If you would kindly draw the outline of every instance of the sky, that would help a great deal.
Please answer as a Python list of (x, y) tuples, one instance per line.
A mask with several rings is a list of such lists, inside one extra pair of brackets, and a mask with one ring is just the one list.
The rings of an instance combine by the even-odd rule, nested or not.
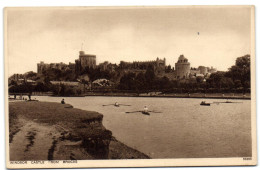
[(163, 59), (166, 58), (166, 64), (173, 67), (182, 53), (190, 61), (191, 67), (206, 66), (212, 66), (222, 71), (227, 71), (235, 62), (236, 58), (251, 53), (251, 7), (244, 7), (197, 7), (193, 8), (181, 7), (165, 7), (111, 8), (88, 8), (84, 7), (72, 8), (8, 8), (6, 14), (6, 46), (6, 59), (8, 63), (8, 74), (9, 76), (15, 73), (24, 73), (28, 71), (37, 71), (37, 64), (41, 61), (48, 63), (64, 62), (65, 63), (74, 62), (79, 56), (79, 52), (82, 48), (87, 54), (95, 54), (97, 57), (97, 63), (108, 61), (112, 63), (118, 63), (121, 61), (141, 61), (154, 60), (158, 57)]

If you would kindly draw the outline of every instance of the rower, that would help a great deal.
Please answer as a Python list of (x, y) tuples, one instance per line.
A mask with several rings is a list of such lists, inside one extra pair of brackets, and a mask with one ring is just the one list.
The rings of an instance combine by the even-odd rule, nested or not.
[(61, 104), (65, 104), (64, 98), (63, 100), (62, 98)]
[(143, 112), (146, 113), (148, 113), (148, 107), (146, 106), (144, 106)]

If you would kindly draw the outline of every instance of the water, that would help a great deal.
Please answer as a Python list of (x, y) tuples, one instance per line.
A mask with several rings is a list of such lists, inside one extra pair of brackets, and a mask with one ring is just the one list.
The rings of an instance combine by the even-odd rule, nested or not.
[[(41, 101), (59, 102), (64, 98), (66, 103), (70, 104), (77, 108), (85, 110), (96, 111), (104, 115), (103, 124), (106, 128), (112, 131), (113, 135), (120, 141), (131, 147), (136, 149), (148, 155), (153, 158), (188, 158), (211, 157), (242, 157), (251, 156), (251, 113), (250, 100), (229, 100), (236, 102), (241, 102), (243, 103), (217, 104), (213, 104), (210, 106), (199, 106), (202, 99), (180, 98), (162, 98), (120, 97), (57, 97), (37, 96), (36, 98)], [(138, 113), (124, 113), (133, 111), (142, 110), (145, 105), (151, 110), (159, 111), (163, 113), (153, 113), (149, 116)], [(102, 105), (116, 103), (123, 104), (128, 104), (132, 106), (122, 106), (118, 107), (110, 106), (102, 106)], [(223, 99), (207, 99), (206, 102), (221, 101), (227, 101)]]

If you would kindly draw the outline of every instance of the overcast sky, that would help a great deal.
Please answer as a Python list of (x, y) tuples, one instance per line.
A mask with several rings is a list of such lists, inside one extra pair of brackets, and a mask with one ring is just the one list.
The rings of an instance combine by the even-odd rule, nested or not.
[(187, 57), (192, 67), (197, 67), (201, 65), (208, 66), (212, 66), (220, 70), (225, 71), (234, 64), (236, 58), (250, 53), (251, 8), (247, 7), (212, 8), (154, 8), (96, 9), (80, 8), (75, 9), (69, 8), (10, 8), (7, 13), (7, 55), (9, 63), (9, 70), (8, 75), (15, 73), (24, 73), (28, 71), (36, 71), (38, 62), (43, 61), (47, 63), (54, 62), (62, 62), (66, 63), (73, 62), (78, 58), (78, 54), (81, 49), (82, 43), (84, 52), (97, 55), (97, 63), (105, 61), (109, 61), (113, 63), (118, 63), (122, 60), (127, 61), (135, 61), (155, 60), (157, 57), (162, 58), (166, 57), (166, 64), (173, 66), (181, 54)]

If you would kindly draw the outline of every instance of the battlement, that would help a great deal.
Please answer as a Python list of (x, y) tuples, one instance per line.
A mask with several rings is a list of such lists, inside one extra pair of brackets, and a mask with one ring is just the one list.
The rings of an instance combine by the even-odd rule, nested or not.
[(150, 60), (146, 61), (133, 61), (133, 63), (153, 63), (157, 61), (155, 60)]

